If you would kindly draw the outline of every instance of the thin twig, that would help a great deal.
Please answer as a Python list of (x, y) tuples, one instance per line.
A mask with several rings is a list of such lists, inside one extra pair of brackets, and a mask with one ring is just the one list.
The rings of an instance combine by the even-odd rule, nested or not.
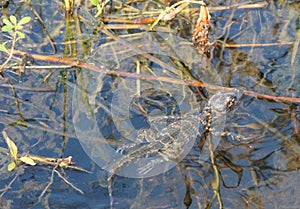
[[(192, 86), (197, 87), (204, 87), (211, 90), (220, 90), (231, 91), (232, 88), (209, 84), (205, 83), (195, 80), (188, 80), (178, 79), (160, 76), (155, 76), (145, 75), (133, 73), (122, 71), (115, 71), (101, 68), (92, 64), (87, 63), (79, 60), (73, 59), (54, 56), (49, 56), (34, 54), (29, 54), (29, 53), (17, 50), (13, 50), (15, 55), (27, 56), (34, 59), (39, 60), (48, 61), (48, 62), (64, 64), (70, 65), (74, 67), (85, 68), (97, 72), (110, 75), (135, 78), (145, 80), (155, 80), (182, 85)], [(246, 95), (251, 96), (262, 99), (279, 102), (300, 103), (300, 98), (289, 97), (283, 96), (276, 96), (268, 95), (251, 91), (245, 90), (244, 93)]]
[(0, 72), (2, 72), (3, 68), (7, 65), (10, 60), (11, 60), (14, 53), (14, 49), (17, 39), (17, 34), (18, 33), (14, 32), (12, 43), (11, 49), (9, 55), (9, 56), (5, 61), (0, 67)]
[(274, 43), (270, 43), (258, 44), (260, 43), (252, 44), (254, 43), (250, 44), (232, 44), (224, 43), (220, 41), (217, 41), (214, 43), (218, 46), (222, 46), (226, 48), (234, 48), (251, 47), (264, 47), (277, 46), (288, 45), (292, 45), (296, 42), (282, 42)]
[(201, 5), (206, 4), (202, 1), (196, 1), (182, 0), (184, 1), (180, 1), (167, 8), (162, 12), (156, 20), (149, 28), (149, 30), (153, 30), (153, 28), (157, 25), (160, 20), (163, 20), (168, 21), (172, 19), (182, 10), (191, 3), (199, 4)]
[(40, 202), (41, 202), (41, 200), (44, 195), (48, 189), (53, 183), (54, 181), (54, 172), (57, 167), (57, 164), (52, 170), (50, 180), (42, 192), (38, 198), (38, 202), (36, 204)]
[(6, 185), (4, 189), (1, 189), (1, 191), (4, 191), (0, 194), (0, 198), (2, 198), (6, 192), (10, 189), (12, 185), (17, 178), (19, 176), (24, 173), (22, 172), (24, 171), (23, 168), (20, 168), (17, 173), (16, 173), (14, 177), (7, 186)]
[(57, 174), (63, 181), (69, 185), (74, 189), (79, 192), (79, 193), (83, 195), (85, 193), (80, 189), (78, 188), (70, 182), (65, 178), (56, 170), (54, 170), (55, 174), (56, 172)]

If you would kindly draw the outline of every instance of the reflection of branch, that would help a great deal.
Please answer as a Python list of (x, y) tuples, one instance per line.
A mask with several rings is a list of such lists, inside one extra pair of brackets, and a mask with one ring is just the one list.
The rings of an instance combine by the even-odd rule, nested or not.
[(53, 39), (52, 39), (51, 35), (48, 31), (42, 19), (39, 14), (35, 9), (31, 3), (30, 1), (25, 1), (26, 3), (30, 8), (32, 12), (40, 24), (40, 25), (45, 33), (48, 40), (53, 50), (53, 53), (56, 53), (57, 49), (56, 50), (56, 46)]
[[(122, 71), (118, 71), (103, 69), (95, 65), (84, 62), (79, 60), (61, 57), (55, 56), (50, 56), (34, 54), (29, 54), (29, 53), (17, 50), (14, 50), (14, 54), (17, 55), (26, 56), (38, 60), (46, 61), (56, 63), (60, 63), (68, 65), (75, 67), (84, 68), (97, 72), (110, 75), (135, 78), (145, 80), (157, 80), (159, 81), (196, 87), (204, 87), (211, 90), (220, 90), (231, 91), (233, 88), (214, 85), (209, 84), (201, 82), (197, 80), (188, 80), (178, 79), (160, 76), (155, 76), (145, 75), (128, 72)], [(257, 98), (264, 99), (279, 102), (300, 103), (300, 98), (289, 97), (283, 96), (276, 96), (268, 95), (251, 91), (246, 90), (243, 92), (245, 95), (252, 96)]]

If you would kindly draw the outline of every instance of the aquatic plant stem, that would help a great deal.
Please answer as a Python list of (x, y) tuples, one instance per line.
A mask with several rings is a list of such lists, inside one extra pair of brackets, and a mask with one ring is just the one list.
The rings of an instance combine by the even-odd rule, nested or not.
[(18, 33), (14, 32), (12, 44), (11, 49), (9, 55), (9, 56), (6, 60), (0, 67), (0, 72), (2, 72), (4, 67), (7, 65), (12, 58), (13, 57), (15, 44), (17, 40), (17, 34)]
[(207, 136), (208, 143), (209, 145), (210, 157), (214, 173), (214, 178), (211, 184), (214, 194), (210, 201), (206, 207), (206, 209), (207, 209), (211, 208), (214, 201), (217, 196), (219, 204), (219, 209), (223, 209), (223, 205), (220, 192), (220, 175), (218, 167), (216, 164), (215, 159), (214, 149), (213, 148), (212, 137), (211, 133), (208, 133)]

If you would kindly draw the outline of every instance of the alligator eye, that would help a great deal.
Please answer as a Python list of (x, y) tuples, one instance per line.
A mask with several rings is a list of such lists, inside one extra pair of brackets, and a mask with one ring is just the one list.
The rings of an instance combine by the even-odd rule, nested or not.
[(236, 97), (234, 96), (233, 96), (226, 98), (226, 99), (225, 103), (226, 101), (226, 110), (228, 110), (228, 111), (233, 109), (233, 108), (236, 103)]

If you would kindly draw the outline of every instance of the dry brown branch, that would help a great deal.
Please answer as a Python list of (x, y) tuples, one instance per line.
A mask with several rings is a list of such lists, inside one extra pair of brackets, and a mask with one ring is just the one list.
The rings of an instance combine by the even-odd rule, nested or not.
[(277, 46), (288, 45), (292, 45), (296, 42), (285, 42), (271, 43), (257, 44), (259, 43), (253, 44), (232, 44), (222, 43), (216, 42), (215, 44), (218, 46), (222, 46), (226, 48), (234, 48), (251, 47), (262, 47)]
[(212, 11), (229, 10), (234, 8), (237, 9), (253, 9), (264, 8), (268, 5), (265, 3), (257, 3), (253, 4), (238, 4), (227, 6), (220, 6), (208, 7), (209, 10)]
[[(38, 60), (46, 61), (50, 62), (70, 65), (75, 67), (84, 68), (97, 72), (105, 74), (117, 76), (128, 77), (145, 80), (156, 80), (164, 82), (199, 87), (204, 87), (211, 90), (223, 90), (227, 91), (232, 90), (232, 88), (214, 85), (208, 84), (195, 80), (185, 80), (166, 77), (160, 76), (152, 76), (133, 73), (122, 71), (115, 71), (101, 68), (92, 64), (87, 63), (82, 61), (68, 58), (54, 56), (50, 56), (34, 54), (29, 54), (29, 53), (17, 50), (14, 50), (14, 54), (17, 55), (26, 56)], [(298, 103), (300, 102), (300, 98), (289, 97), (283, 96), (274, 96), (245, 90), (244, 93), (245, 95), (252, 96), (257, 98), (269, 100), (279, 102)]]

